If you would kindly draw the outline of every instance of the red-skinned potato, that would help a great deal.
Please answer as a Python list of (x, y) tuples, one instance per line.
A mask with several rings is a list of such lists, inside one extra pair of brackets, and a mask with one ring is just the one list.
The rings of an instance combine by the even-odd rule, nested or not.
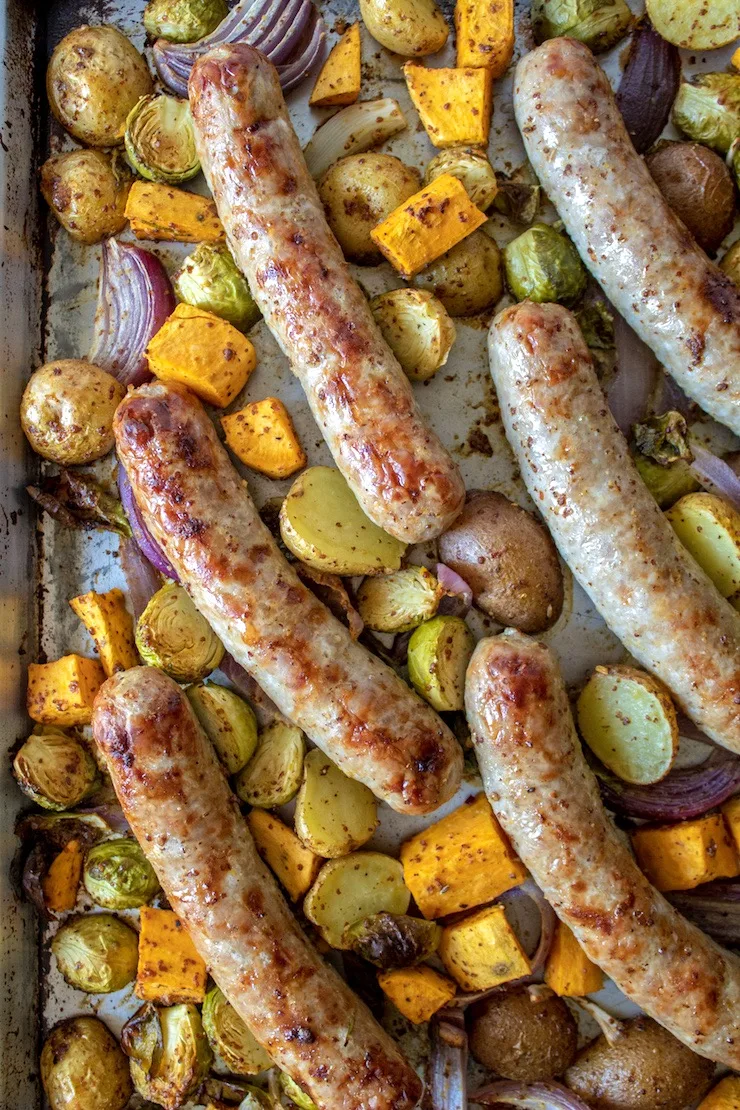
[(733, 227), (735, 210), (735, 189), (730, 172), (722, 158), (708, 147), (692, 142), (677, 142), (666, 144), (645, 158), (648, 168), (668, 204), (693, 235), (700, 246), (712, 256)]

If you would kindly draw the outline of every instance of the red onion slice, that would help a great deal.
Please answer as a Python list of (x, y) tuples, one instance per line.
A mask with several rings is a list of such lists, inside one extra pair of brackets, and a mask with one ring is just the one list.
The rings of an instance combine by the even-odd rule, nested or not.
[(175, 299), (171, 284), (162, 263), (151, 253), (137, 246), (109, 239), (102, 246), (101, 269), (93, 344), (88, 357), (90, 361), (111, 373), (124, 385), (139, 385), (152, 378), (144, 352), (148, 343), (175, 308)]
[(458, 1011), (441, 1011), (432, 1021), (430, 1031), (431, 1050), (426, 1073), (426, 1083), (431, 1101), (431, 1110), (468, 1110), (467, 1085), (467, 1065), (468, 1043), (463, 1014)]
[(472, 607), (473, 601), (473, 592), (465, 580), (448, 566), (442, 563), (436, 563), (436, 575), (439, 582), (445, 591), (445, 596), (441, 599), (437, 612), (442, 615), (449, 615), (465, 617)]
[(666, 894), (666, 898), (686, 917), (721, 944), (736, 946), (740, 945), (740, 880), (718, 880), (687, 891), (673, 892)]
[(508, 1106), (524, 1108), (524, 1110), (589, 1110), (588, 1105), (566, 1087), (554, 1081), (539, 1082), (528, 1084), (516, 1081), (500, 1080), (486, 1086), (471, 1094), (470, 1103), (488, 1106)]
[(300, 83), (307, 74), (311, 71), (321, 58), (323, 53), (325, 40), (325, 28), (323, 22), (314, 8), (306, 35), (306, 45), (298, 51), (296, 57), (290, 64), (283, 66), (278, 66), (278, 72), (282, 89), (286, 93)]
[(674, 770), (663, 780), (649, 786), (632, 785), (620, 781), (601, 766), (595, 767), (603, 800), (607, 808), (618, 814), (640, 819), (660, 821), (675, 821), (694, 818), (721, 804), (740, 790), (740, 758), (717, 748), (703, 764), (696, 767)]
[(690, 441), (690, 447), (693, 457), (691, 468), (701, 484), (713, 489), (728, 500), (734, 508), (740, 511), (740, 478), (729, 464), (692, 439)]
[(179, 577), (157, 543), (151, 535), (142, 518), (126, 473), (123, 467), (119, 465), (118, 472), (118, 485), (122, 505), (129, 521), (134, 539), (145, 557), (157, 571), (176, 582), (179, 582)]
[(608, 391), (608, 404), (616, 422), (625, 436), (629, 436), (632, 425), (643, 419), (647, 411), (651, 395), (654, 389), (658, 370), (658, 363), (653, 353), (619, 314), (610, 306), (614, 316), (614, 328), (616, 355), (616, 374)]
[(642, 154), (656, 141), (668, 121), (672, 105), (679, 88), (681, 73), (681, 61), (678, 49), (662, 38), (646, 18), (638, 26), (634, 34), (628, 59), (616, 95), (616, 101), (637, 152)]
[(138, 543), (133, 539), (121, 539), (119, 546), (119, 557), (135, 619), (138, 620), (151, 598), (162, 585), (161, 577), (143, 553)]

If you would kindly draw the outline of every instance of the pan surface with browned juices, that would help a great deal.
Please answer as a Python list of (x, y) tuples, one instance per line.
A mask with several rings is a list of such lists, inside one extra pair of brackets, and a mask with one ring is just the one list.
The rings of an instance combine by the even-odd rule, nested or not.
[(740, 958), (727, 952), (679, 914), (646, 880), (602, 806), (596, 779), (586, 764), (574, 725), (567, 694), (554, 657), (546, 647), (520, 633), (506, 633), (478, 644), (467, 673), (466, 711), (486, 791), (494, 811), (522, 859), (560, 918), (572, 929), (589, 957), (600, 966), (624, 993), (693, 1050), (731, 1068), (740, 1069)]
[(582, 258), (619, 312), (651, 349), (684, 391), (712, 416), (740, 434), (740, 293), (733, 281), (711, 262), (670, 208), (632, 145), (607, 78), (586, 46), (571, 39), (553, 39), (524, 56), (516, 70), (514, 97), (515, 113), (529, 159), (543, 187), (556, 208)]
[(526, 487), (545, 521), (561, 554), (611, 629), (635, 658), (665, 682), (685, 712), (713, 739), (734, 751), (740, 751), (740, 616), (722, 596), (681, 544), (637, 472), (625, 440), (611, 416), (587, 348), (572, 314), (559, 305), (523, 303), (503, 311), (492, 323), (489, 340), (490, 363), (507, 437), (517, 458)]
[(369, 518), (404, 542), (418, 542), (438, 536), (461, 511), (465, 493), (459, 471), (417, 409), (409, 381), (374, 323), (366, 298), (352, 278), (339, 247), (326, 222), (324, 212), (291, 124), (274, 67), (252, 47), (244, 43), (215, 48), (195, 65), (190, 81), (190, 98), (199, 154), (233, 253), (268, 324), (301, 381), (315, 417), (336, 462)]
[(169, 900), (222, 991), (278, 1065), (286, 1070), (323, 1110), (411, 1110), (420, 1095), (420, 1081), (385, 1032), (339, 976), (321, 958), (302, 933), (267, 867), (262, 863), (215, 753), (178, 685), (155, 668), (134, 668), (108, 679), (96, 698), (93, 722), (94, 739), (105, 758), (122, 808)]
[(232, 655), (253, 677), (286, 716), (292, 720), (349, 775), (361, 781), (398, 811), (413, 813), (431, 812), (454, 794), (461, 777), (462, 753), (456, 739), (430, 707), (426, 706), (391, 669), (350, 638), (349, 632), (302, 583), (263, 524), (243, 482), (232, 465), (200, 403), (181, 386), (158, 382), (144, 386), (124, 399), (116, 413), (115, 430), (119, 462), (125, 467), (143, 519), (200, 610)]

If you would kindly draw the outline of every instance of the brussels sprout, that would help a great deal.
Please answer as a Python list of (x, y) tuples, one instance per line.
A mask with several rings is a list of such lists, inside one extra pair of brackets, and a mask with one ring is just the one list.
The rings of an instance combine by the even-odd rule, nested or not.
[(373, 298), (370, 303), (371, 311), (385, 339), (404, 371), (411, 380), (427, 381), (445, 364), (456, 337), (455, 325), (441, 301), (428, 290), (402, 288), (383, 293)]
[(205, 243), (199, 245), (186, 259), (172, 279), (175, 292), (180, 301), (211, 312), (225, 319), (240, 330), (246, 333), (261, 317), (261, 313), (253, 299), (247, 281), (237, 267), (229, 251), (225, 246)]
[(202, 1017), (204, 1029), (212, 1050), (218, 1055), (230, 1072), (239, 1075), (254, 1075), (273, 1066), (273, 1061), (217, 986), (208, 992), (203, 1002)]
[(450, 174), (461, 181), (473, 204), (483, 211), (487, 210), (493, 202), (498, 190), (496, 174), (484, 150), (468, 146), (457, 146), (442, 150), (431, 160), (426, 169), (423, 184), (427, 185), (442, 174)]
[(586, 44), (596, 53), (609, 49), (624, 37), (632, 22), (632, 15), (625, 0), (532, 0), (532, 24), (538, 42), (558, 37), (565, 36), (576, 39)]
[(442, 934), (442, 928), (434, 922), (408, 916), (380, 912), (357, 922), (345, 934), (351, 941), (352, 950), (367, 961), (384, 970), (411, 966), (424, 961), (436, 951)]
[(148, 1002), (127, 1022), (122, 1031), (122, 1047), (130, 1059), (131, 1075), (137, 1092), (145, 1099), (152, 1101), (168, 1110), (177, 1110), (198, 1087), (211, 1067), (212, 1054), (204, 1032), (199, 1011), (193, 1004), (180, 1004), (168, 1007), (156, 1007)]
[(81, 1016), (62, 1021), (52, 1029), (42, 1049), (40, 1060), (41, 1081), (51, 1110), (123, 1110), (132, 1095), (132, 1085), (127, 1061), (117, 1042), (106, 1026), (97, 1017)]
[(585, 305), (575, 315), (585, 342), (591, 350), (614, 350), (615, 344), (614, 317), (602, 300), (597, 300), (590, 304)]
[(213, 683), (202, 683), (188, 687), (185, 693), (202, 727), (213, 744), (220, 759), (229, 775), (236, 774), (248, 763), (255, 751), (258, 741), (257, 721), (253, 711), (246, 701), (229, 688)]
[(280, 1084), (284, 1092), (294, 1105), (301, 1110), (317, 1110), (317, 1108), (311, 1099), (303, 1091), (295, 1081), (286, 1072), (280, 1072)]
[(124, 140), (127, 156), (133, 168), (146, 180), (175, 184), (190, 180), (200, 172), (200, 162), (196, 151), (194, 129), (188, 101), (163, 94), (155, 94), (141, 98), (128, 115)]
[(38, 487), (27, 486), (28, 495), (63, 527), (71, 528), (109, 530), (128, 538), (131, 534), (131, 529), (119, 498), (112, 495), (97, 482), (76, 471), (62, 469), (59, 474), (46, 476)]
[[(740, 286), (740, 240), (737, 240), (725, 253), (719, 263), (720, 269), (727, 274), (736, 285)], [(736, 168), (736, 176), (738, 171)]]
[(496, 174), (498, 187), (494, 202), (495, 209), (510, 220), (529, 226), (535, 219), (541, 203), (541, 187), (529, 163), (526, 162), (507, 175), (499, 170)]
[(159, 668), (178, 682), (198, 682), (219, 666), (224, 654), (223, 645), (197, 609), (183, 587), (175, 583), (168, 583), (154, 594), (137, 622), (135, 638), (138, 651), (145, 663)]
[(143, 20), (147, 33), (155, 38), (160, 37), (176, 43), (191, 43), (211, 34), (228, 14), (227, 0), (151, 0), (144, 11)]
[(53, 938), (51, 946), (60, 972), (68, 984), (76, 989), (95, 994), (111, 993), (120, 990), (136, 977), (138, 958), (138, 934), (121, 920), (109, 913), (82, 915), (62, 926)]
[(682, 81), (673, 106), (672, 117), (673, 123), (690, 138), (714, 149), (723, 155), (727, 154), (734, 140), (740, 137), (740, 75), (722, 72), (697, 74), (688, 81)]
[(411, 636), (408, 649), (408, 661), (409, 677), (417, 692), (438, 711), (462, 710), (464, 706), (463, 698), (465, 673), (475, 645), (474, 637), (461, 617), (444, 615), (436, 617), (419, 626)]
[(250, 1086), (246, 1088), (243, 1099), (239, 1104), (238, 1110), (276, 1110), (276, 1104), (270, 1096), (267, 1091), (257, 1087)]
[(95, 790), (99, 781), (97, 766), (93, 758), (77, 737), (50, 725), (38, 725), (16, 754), (13, 764), (14, 774), (22, 790), (36, 803), (46, 809), (59, 811), (69, 809), (78, 804)]
[(700, 488), (689, 465), (693, 458), (687, 439), (688, 431), (686, 421), (680, 413), (671, 411), (633, 427), (633, 455), (638, 471), (661, 508), (668, 508), (681, 497)]
[(53, 214), (74, 240), (87, 244), (94, 244), (123, 230), (127, 222), (125, 211), (128, 194), (133, 178), (128, 169), (117, 160), (99, 150), (77, 150), (51, 156), (42, 166), (40, 175), (41, 191)]
[(587, 274), (575, 248), (567, 238), (546, 224), (535, 224), (505, 247), (503, 253), (507, 284), (518, 301), (528, 299), (539, 303), (555, 301), (567, 305), (574, 303), (584, 292), (587, 282)]
[(139, 907), (148, 903), (159, 889), (159, 883), (153, 869), (136, 841), (129, 838), (118, 838), (105, 841), (94, 846), (87, 853), (83, 873), (84, 886), (94, 902), (107, 909), (120, 910)]
[(302, 782), (305, 745), (302, 730), (286, 723), (277, 720), (263, 731), (258, 748), (248, 765), (244, 768), (235, 781), (235, 789), (238, 796), (251, 805), (263, 808), (271, 808), (285, 804), (295, 796)]
[(385, 576), (365, 578), (358, 591), (357, 600), (359, 612), (366, 626), (372, 630), (386, 633), (410, 631), (426, 620), (434, 616), (444, 591), (435, 577), (425, 567), (410, 566)]

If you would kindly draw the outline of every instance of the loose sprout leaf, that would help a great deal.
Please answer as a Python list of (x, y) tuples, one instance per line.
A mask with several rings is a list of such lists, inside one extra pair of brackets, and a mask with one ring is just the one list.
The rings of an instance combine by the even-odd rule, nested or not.
[(26, 491), (40, 507), (65, 527), (89, 529), (97, 528), (116, 532), (126, 537), (131, 537), (131, 529), (119, 499), (108, 492), (95, 480), (85, 474), (62, 469), (59, 474), (44, 478), (40, 486), (29, 486)]

